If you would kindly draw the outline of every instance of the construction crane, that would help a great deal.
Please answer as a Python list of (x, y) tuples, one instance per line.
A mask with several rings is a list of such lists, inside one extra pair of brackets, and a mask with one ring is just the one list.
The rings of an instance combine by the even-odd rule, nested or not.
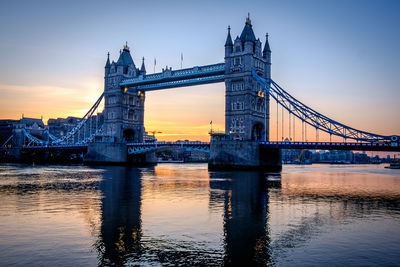
[(295, 160), (296, 163), (300, 164), (302, 161), (302, 156), (304, 152), (304, 149), (302, 149), (298, 156)]
[(149, 135), (150, 133), (155, 139), (155, 134), (161, 133), (163, 132), (159, 131), (155, 130), (156, 131), (148, 131)]

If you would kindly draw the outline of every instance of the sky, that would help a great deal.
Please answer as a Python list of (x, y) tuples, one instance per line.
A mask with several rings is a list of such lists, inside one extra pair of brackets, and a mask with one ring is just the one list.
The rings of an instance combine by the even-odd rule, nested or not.
[[(41, 117), (45, 120), (56, 117), (83, 116), (104, 90), (104, 67), (108, 51), (112, 60), (118, 60), (119, 51), (127, 41), (136, 65), (139, 67), (144, 56), (148, 73), (158, 72), (167, 65), (175, 69), (180, 69), (180, 56), (183, 52), (183, 67), (224, 62), (224, 47), (228, 24), (232, 29), (232, 38), (240, 35), (249, 11), (255, 33), (263, 43), (268, 31), (272, 55), (272, 79), (298, 99), (326, 116), (355, 128), (384, 135), (400, 134), (400, 52), (400, 2), (384, 0), (288, 1), (116, 1), (34, 1), (2, 0), (0, 14), (0, 118)], [(214, 84), (150, 92), (146, 93), (145, 116), (145, 130), (163, 132), (156, 135), (159, 140), (173, 140), (184, 139), (208, 141), (211, 119), (215, 130), (224, 131), (224, 83)], [(289, 136), (287, 130), (276, 132), (276, 104), (271, 102), (271, 140)], [(296, 139), (302, 138), (299, 122), (296, 126)], [(309, 140), (315, 139), (315, 133), (309, 128)], [(153, 66), (154, 58), (158, 59), (157, 66)], [(320, 140), (328, 137), (320, 135)]]

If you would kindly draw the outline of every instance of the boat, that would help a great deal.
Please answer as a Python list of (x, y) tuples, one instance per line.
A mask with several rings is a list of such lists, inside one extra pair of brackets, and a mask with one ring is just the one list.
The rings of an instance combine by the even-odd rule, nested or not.
[(400, 162), (399, 160), (395, 158), (390, 164), (390, 165), (385, 167), (385, 168), (396, 169), (400, 169)]

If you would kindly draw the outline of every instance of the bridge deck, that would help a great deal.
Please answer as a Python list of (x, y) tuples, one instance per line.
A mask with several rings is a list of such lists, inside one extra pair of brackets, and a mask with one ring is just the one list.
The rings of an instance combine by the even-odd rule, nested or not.
[[(400, 152), (400, 146), (396, 143), (373, 143), (331, 142), (260, 142), (260, 146), (267, 148), (292, 149), (328, 150), (343, 150), (366, 151), (377, 151)], [(127, 143), (128, 148), (134, 148), (135, 152), (147, 151), (150, 149), (154, 149), (164, 147), (172, 147), (195, 148), (201, 150), (206, 151), (210, 144), (209, 142), (156, 142), (154, 143)], [(87, 144), (65, 144), (63, 145), (39, 146), (23, 147), (20, 149), (33, 150), (64, 150), (68, 149), (73, 150), (87, 150)], [(11, 148), (2, 147), (0, 150), (6, 150)]]
[(343, 150), (366, 151), (387, 151), (400, 152), (400, 147), (395, 142), (394, 144), (388, 143), (351, 143), (345, 142), (347, 143), (341, 142), (260, 142), (261, 146), (267, 148), (293, 149), (299, 149), (322, 150)]
[(220, 82), (224, 82), (225, 64), (223, 63), (202, 66), (196, 66), (191, 68), (176, 70), (167, 69), (160, 73), (156, 73), (148, 75), (140, 76), (137, 78), (123, 80), (119, 85), (123, 88), (132, 88), (138, 90), (148, 91), (155, 90), (180, 87), (193, 85), (197, 85)]

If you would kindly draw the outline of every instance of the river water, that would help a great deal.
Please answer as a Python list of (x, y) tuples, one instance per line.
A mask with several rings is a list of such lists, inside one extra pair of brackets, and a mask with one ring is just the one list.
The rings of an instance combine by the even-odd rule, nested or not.
[(0, 266), (123, 266), (227, 265), (250, 266), (259, 265), (282, 266), (341, 266), (346, 265), (361, 266), (400, 266), (400, 170), (385, 169), (382, 165), (334, 165), (284, 166), (281, 174), (270, 174), (254, 172), (219, 172), (209, 171), (206, 164), (160, 164), (154, 167), (142, 168), (70, 166), (42, 166), (2, 164), (0, 168)]

